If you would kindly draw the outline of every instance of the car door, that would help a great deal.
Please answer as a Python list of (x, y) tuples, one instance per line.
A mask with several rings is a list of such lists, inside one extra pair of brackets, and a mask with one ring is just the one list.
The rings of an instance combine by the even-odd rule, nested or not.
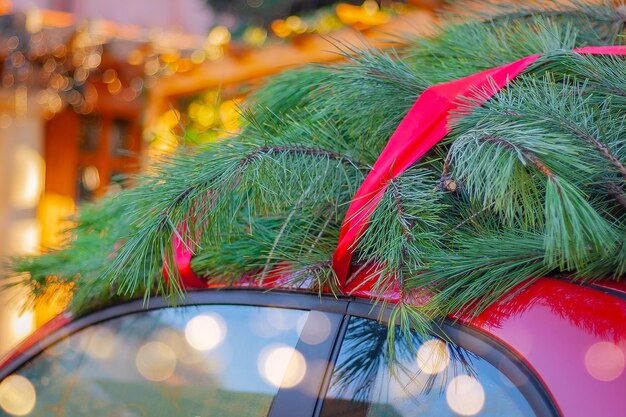
[(109, 308), (75, 321), (37, 344), (0, 372), (0, 411), (6, 415), (45, 416), (134, 416), (369, 417), (446, 416), (467, 415), (486, 416), (556, 416), (554, 408), (538, 380), (506, 349), (466, 328), (445, 325), (444, 335), (424, 340), (416, 335), (405, 338), (398, 332), (394, 344), (395, 359), (390, 361), (385, 314), (368, 302), (351, 301), (298, 293), (228, 290), (190, 292), (183, 306), (169, 307), (164, 299), (153, 298), (148, 309), (139, 301)]
[(0, 373), (0, 414), (22, 416), (118, 416), (122, 417), (181, 416), (261, 417), (283, 415), (311, 417), (314, 409), (322, 380), (347, 306), (347, 302), (303, 294), (266, 293), (259, 291), (208, 291), (188, 294), (186, 304), (169, 308), (163, 299), (153, 299), (146, 310), (140, 301), (110, 308), (73, 322), (36, 346)]
[(348, 309), (348, 315), (335, 359), (333, 368), (326, 380), (324, 398), (319, 402), (315, 417), (412, 417), (471, 416), (494, 417), (559, 416), (558, 411), (540, 380), (509, 350), (492, 339), (468, 327), (447, 322), (433, 330), (433, 336), (423, 338), (416, 334), (407, 335), (397, 329), (392, 342), (388, 337), (387, 322), (390, 310), (380, 310), (365, 302), (352, 302)]

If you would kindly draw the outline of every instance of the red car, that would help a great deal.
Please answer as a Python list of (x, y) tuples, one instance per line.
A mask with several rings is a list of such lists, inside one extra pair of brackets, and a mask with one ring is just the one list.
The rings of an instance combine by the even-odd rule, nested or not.
[(141, 300), (111, 307), (77, 319), (63, 314), (38, 331), (0, 364), (0, 414), (5, 415), (48, 416), (119, 416), (320, 417), (507, 416), (619, 417), (626, 415), (626, 286), (621, 284), (582, 285), (548, 278), (539, 280), (512, 298), (493, 306), (473, 320), (461, 319), (445, 321), (428, 339), (395, 332), (391, 360), (386, 322), (390, 310), (374, 304), (367, 290), (353, 292), (353, 297), (334, 297), (286, 289), (240, 288), (189, 291), (185, 303), (172, 307), (162, 298), (152, 298), (147, 309)]

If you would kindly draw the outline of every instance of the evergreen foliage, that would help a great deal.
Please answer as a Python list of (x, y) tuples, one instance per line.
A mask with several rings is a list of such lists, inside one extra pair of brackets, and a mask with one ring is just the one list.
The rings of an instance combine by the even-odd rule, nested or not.
[(347, 205), (398, 124), (424, 88), (538, 53), (545, 54), (524, 73), (480, 107), (469, 106), (454, 118), (454, 131), (418, 164), (392, 181), (356, 249), (355, 262), (379, 264), (378, 291), (398, 282), (405, 294), (426, 288), (433, 297), (423, 306), (400, 303), (394, 316), (406, 326), (425, 329), (430, 321), (460, 311), (476, 314), (508, 292), (544, 275), (564, 275), (580, 280), (623, 279), (626, 272), (626, 64), (623, 57), (583, 56), (570, 52), (573, 47), (625, 44), (626, 7), (623, 2), (567, 6), (541, 3), (548, 11), (529, 6), (494, 6), (492, 16), (454, 17), (429, 39), (411, 39), (406, 47), (385, 51), (345, 47), (348, 63), (287, 71), (271, 79), (242, 109), (243, 131), (226, 140), (181, 150), (147, 169), (129, 189), (82, 210), (71, 242), (65, 247), (42, 256), (14, 260), (14, 271), (24, 273), (17, 281), (29, 287), (35, 301), (51, 282), (70, 283), (75, 291), (71, 308), (81, 313), (116, 299), (161, 293), (175, 297), (183, 295), (175, 279), (163, 280), (163, 264), (171, 278), (175, 276), (172, 242), (176, 236), (194, 252), (193, 270), (213, 282), (233, 283), (247, 275), (263, 281), (277, 266), (288, 273), (296, 286), (337, 289), (330, 263)]

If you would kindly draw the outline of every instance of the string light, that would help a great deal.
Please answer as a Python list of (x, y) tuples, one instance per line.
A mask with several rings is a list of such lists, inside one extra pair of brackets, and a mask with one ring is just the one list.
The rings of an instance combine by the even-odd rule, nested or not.
[[(119, 95), (124, 101), (132, 101), (136, 99), (144, 86), (153, 85), (157, 77), (188, 71), (208, 60), (219, 60), (226, 54), (228, 45), (234, 40), (231, 30), (225, 26), (215, 26), (208, 34), (202, 47), (179, 47), (179, 40), (187, 36), (180, 33), (161, 30), (137, 31), (122, 30), (122, 26), (112, 29), (111, 23), (100, 20), (86, 21), (74, 27), (74, 33), (64, 41), (60, 32), (48, 32), (41, 10), (37, 8), (27, 10), (22, 29), (13, 27), (3, 40), (7, 50), (6, 65), (1, 82), (3, 88), (8, 89), (23, 84), (50, 91), (48, 95), (52, 102), (45, 104), (45, 112), (55, 114), (70, 105), (78, 114), (91, 111), (95, 104), (85, 96), (86, 85), (99, 81), (97, 72), (103, 64), (102, 57), (105, 47), (115, 36), (129, 36), (130, 32), (135, 39), (143, 37), (149, 40), (148, 44), (132, 49), (126, 57), (127, 64), (143, 69), (144, 85), (139, 89), (129, 84), (111, 69), (103, 69), (102, 81), (106, 84), (110, 95)], [(253, 25), (237, 31), (242, 36), (238, 39), (251, 47), (261, 47), (274, 38), (287, 38), (307, 33), (327, 33), (345, 25), (362, 26), (373, 26), (386, 22), (390, 16), (408, 10), (393, 2), (387, 3), (383, 10), (376, 1), (367, 0), (360, 6), (341, 3), (333, 8), (329, 7), (318, 10), (306, 16), (291, 16), (271, 22), (270, 31), (263, 27)], [(264, 0), (248, 0), (248, 7), (257, 8), (264, 4)]]

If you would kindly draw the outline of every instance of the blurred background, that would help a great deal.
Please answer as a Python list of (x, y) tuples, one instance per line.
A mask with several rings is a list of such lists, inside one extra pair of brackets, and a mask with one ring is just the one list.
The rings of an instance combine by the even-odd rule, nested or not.
[[(427, 34), (435, 20), (435, 11), (444, 1), (432, 0), (389, 1), (271, 0), (0, 0), (0, 260), (15, 255), (33, 254), (63, 244), (77, 206), (122, 187), (121, 177), (137, 171), (143, 163), (175, 150), (183, 133), (189, 141), (212, 141), (238, 130), (237, 104), (262, 83), (263, 78), (280, 70), (312, 62), (332, 62), (342, 59), (335, 45), (342, 43), (386, 47), (401, 39), (396, 36), (414, 33)], [(24, 299), (19, 290), (0, 290), (0, 355), (60, 311), (69, 291), (60, 287), (50, 298), (49, 304), (35, 309), (20, 309)]]

